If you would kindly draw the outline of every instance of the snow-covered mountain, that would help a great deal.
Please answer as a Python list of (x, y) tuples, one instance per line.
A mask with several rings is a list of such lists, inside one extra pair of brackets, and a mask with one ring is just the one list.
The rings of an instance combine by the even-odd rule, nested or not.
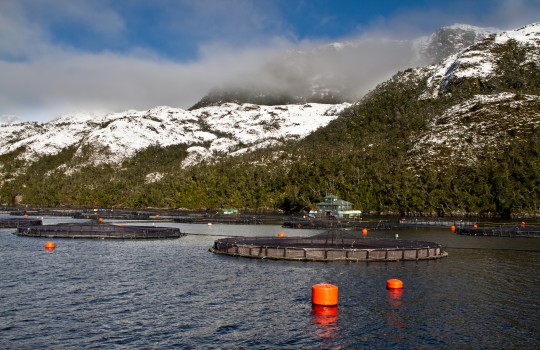
[[(427, 131), (418, 136), (412, 155), (421, 167), (435, 161), (448, 163), (459, 162), (472, 164), (482, 157), (498, 152), (521, 136), (529, 134), (540, 127), (540, 95), (515, 92), (521, 90), (538, 91), (538, 86), (527, 86), (528, 81), (540, 81), (540, 22), (514, 30), (500, 33), (489, 37), (448, 58), (439, 64), (414, 70), (402, 76), (402, 80), (414, 77), (428, 77), (427, 86), (420, 96), (420, 100), (432, 100), (451, 97), (472, 88), (484, 92), (468, 99), (460, 101), (432, 120)], [(510, 87), (514, 92), (504, 92)]]
[(239, 154), (260, 147), (266, 147), (283, 141), (302, 138), (333, 120), (350, 104), (345, 103), (337, 105), (314, 104), (271, 106), (225, 104), (218, 107), (208, 107), (190, 111), (169, 107), (158, 107), (145, 111), (129, 111), (104, 115), (80, 114), (65, 115), (46, 124), (26, 123), (0, 125), (0, 155), (24, 149), (18, 156), (30, 162), (44, 155), (53, 155), (69, 147), (75, 147), (78, 154), (90, 148), (95, 155), (91, 160), (94, 164), (107, 163), (117, 164), (126, 158), (132, 156), (138, 151), (154, 145), (162, 147), (173, 145), (187, 145), (189, 154), (183, 165), (187, 166), (214, 156)]
[(423, 62), (431, 64), (440, 62), (450, 56), (461, 51), (493, 34), (501, 32), (498, 28), (487, 28), (463, 24), (454, 24), (454, 25), (442, 27), (432, 34), (428, 36), (422, 37), (415, 39), (412, 43), (417, 53), (417, 62)]
[[(340, 112), (349, 107), (350, 103), (330, 104), (313, 103), (269, 106), (252, 104), (220, 103), (220, 105), (203, 107), (189, 111), (171, 107), (156, 107), (146, 111), (128, 111), (103, 115), (83, 113), (67, 115), (45, 124), (31, 123), (0, 123), (0, 155), (17, 152), (17, 157), (31, 162), (44, 155), (54, 155), (69, 147), (75, 147), (77, 156), (88, 150), (93, 150), (94, 156), (88, 161), (94, 164), (116, 164), (150, 146), (186, 145), (189, 154), (182, 166), (189, 166), (214, 157), (235, 155), (290, 140), (301, 139), (337, 118)], [(435, 99), (454, 93), (468, 84), (482, 85), (486, 94), (462, 101), (432, 121), (429, 132), (418, 136), (415, 149), (420, 163), (427, 162), (437, 154), (446, 152), (459, 157), (460, 141), (451, 130), (459, 127), (459, 134), (471, 132), (484, 133), (498, 132), (488, 128), (480, 130), (482, 123), (481, 114), (497, 114), (497, 104), (503, 104), (527, 111), (517, 123), (529, 127), (537, 127), (539, 97), (534, 95), (518, 95), (496, 91), (500, 78), (506, 83), (514, 78), (519, 85), (519, 77), (499, 77), (520, 69), (522, 74), (527, 74), (526, 67), (537, 73), (540, 66), (540, 24), (536, 23), (519, 29), (488, 36), (483, 40), (449, 57), (439, 64), (404, 71), (398, 78), (416, 80), (427, 79), (427, 86), (419, 98), (424, 100)], [(469, 149), (483, 146), (489, 138), (471, 137)], [(321, 50), (343, 50), (345, 45), (353, 47), (354, 43), (335, 44)], [(504, 55), (522, 55), (507, 60)], [(504, 67), (509, 62), (517, 67)], [(476, 28), (471, 28), (471, 32), (482, 32)], [(500, 123), (501, 127), (509, 127), (507, 123)], [(453, 29), (464, 30), (463, 25)], [(495, 127), (498, 123), (491, 123), (489, 127)], [(490, 95), (491, 89), (497, 92)]]

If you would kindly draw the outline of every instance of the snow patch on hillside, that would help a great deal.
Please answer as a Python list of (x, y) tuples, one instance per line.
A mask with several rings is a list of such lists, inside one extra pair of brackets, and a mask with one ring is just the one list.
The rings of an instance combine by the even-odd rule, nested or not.
[(480, 50), (478, 45), (474, 45), (460, 52), (449, 57), (440, 64), (435, 66), (435, 72), (428, 80), (426, 89), (420, 97), (420, 99), (426, 99), (435, 98), (445, 92), (450, 81), (462, 79), (478, 78), (483, 79), (497, 74), (497, 55), (493, 53), (497, 46), (504, 45), (510, 40), (515, 40), (519, 45), (534, 48), (528, 51), (527, 61), (538, 62), (540, 58), (540, 54), (537, 48), (540, 44), (540, 22), (511, 31), (498, 34), (494, 36), (494, 40), (490, 43), (490, 38), (486, 39), (482, 44), (488, 47), (482, 47)]
[(206, 107), (191, 111), (163, 106), (156, 107), (146, 111), (128, 111), (103, 115), (82, 114), (78, 113), (63, 116), (46, 124), (26, 123), (7, 125), (0, 125), (0, 154), (5, 154), (16, 150), (25, 149), (19, 157), (32, 161), (43, 155), (53, 155), (68, 147), (77, 147), (77, 157), (89, 150), (93, 151), (92, 157), (89, 161), (94, 164), (106, 163), (117, 164), (141, 150), (151, 146), (167, 147), (173, 145), (188, 145), (188, 156), (182, 164), (186, 167), (216, 156), (225, 156), (244, 153), (285, 140), (299, 139), (334, 120), (342, 110), (351, 105), (346, 103), (337, 105), (317, 104), (266, 106), (228, 103), (221, 106)]
[[(529, 114), (523, 112), (527, 110), (532, 111), (540, 104), (540, 97), (532, 95), (518, 95), (506, 92), (493, 95), (478, 95), (473, 98), (452, 107), (431, 121), (427, 132), (417, 137), (418, 140), (411, 152), (412, 157), (422, 166), (432, 162), (459, 162), (470, 165), (477, 161), (477, 155), (499, 151), (500, 147), (512, 141), (511, 130), (532, 130), (540, 127), (540, 115), (533, 112)], [(521, 113), (500, 113), (501, 104), (512, 110), (521, 111)]]

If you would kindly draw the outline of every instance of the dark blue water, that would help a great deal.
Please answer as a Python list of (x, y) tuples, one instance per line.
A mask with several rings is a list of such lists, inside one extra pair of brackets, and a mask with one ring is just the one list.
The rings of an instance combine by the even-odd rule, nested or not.
[[(218, 237), (206, 235), (274, 235), (283, 230), (288, 236), (313, 234), (321, 231), (285, 230), (278, 226), (249, 226), (168, 224), (194, 234), (180, 239), (163, 241), (56, 240), (56, 250), (43, 250), (45, 239), (21, 237), (11, 234), (13, 229), (0, 229), (0, 344), (3, 349), (77, 349), (81, 348), (136, 349), (324, 348), (409, 349), (540, 349), (540, 240), (487, 237), (462, 237), (440, 229), (373, 232), (369, 235), (428, 240), (437, 241), (448, 245), (449, 256), (442, 260), (398, 263), (313, 263), (246, 259), (212, 254), (207, 250)], [(339, 308), (335, 316), (323, 316), (312, 313), (311, 285), (325, 282), (339, 286)], [(399, 278), (405, 283), (402, 294), (389, 293), (385, 287), (388, 278)], [(48, 219), (45, 223), (67, 221), (62, 219)]]

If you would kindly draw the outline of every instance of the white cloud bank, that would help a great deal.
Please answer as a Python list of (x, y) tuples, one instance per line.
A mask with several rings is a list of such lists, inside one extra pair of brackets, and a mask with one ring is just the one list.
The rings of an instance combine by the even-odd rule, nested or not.
[[(155, 25), (163, 32), (163, 41), (178, 40), (178, 46), (193, 44), (187, 41), (190, 36), (200, 39), (196, 58), (179, 60), (159, 54), (159, 50), (132, 44), (129, 19), (126, 13), (146, 2), (128, 1), (125, 9), (118, 9), (120, 2), (68, 0), (43, 1), (27, 0), (3, 0), (0, 4), (0, 115), (15, 115), (24, 120), (48, 121), (64, 113), (85, 110), (115, 112), (131, 109), (147, 109), (160, 105), (188, 108), (206, 94), (211, 88), (240, 79), (266, 79), (271, 82), (272, 77), (251, 75), (260, 67), (287, 50), (313, 47), (321, 42), (297, 42), (291, 26), (281, 20), (277, 11), (266, 2), (243, 0), (189, 2), (185, 1), (156, 1), (157, 6), (172, 6), (179, 2), (191, 10), (192, 20), (183, 25), (176, 17), (181, 15), (174, 11)], [(359, 94), (383, 79), (407, 62), (407, 57), (398, 57), (406, 51), (385, 44), (369, 33), (384, 33), (385, 37), (403, 37), (408, 32), (417, 34), (418, 26), (411, 25), (410, 18), (416, 22), (450, 24), (458, 20), (428, 9), (424, 12), (400, 12), (390, 18), (380, 19), (365, 27), (361, 35), (359, 57), (324, 58), (312, 64), (323, 73), (353, 78)], [(509, 25), (526, 24), (532, 13), (540, 13), (540, 5), (533, 1), (494, 1), (494, 6), (475, 18), (470, 15), (471, 24), (498, 26), (502, 28)], [(58, 34), (65, 21), (71, 30), (85, 31), (89, 42), (82, 48), (61, 39)], [(116, 43), (117, 47), (104, 46), (96, 50), (100, 40)], [(242, 11), (235, 11), (226, 5), (237, 5), (240, 1)], [(197, 16), (203, 16), (200, 21), (193, 20)], [(312, 74), (313, 69), (305, 69)]]

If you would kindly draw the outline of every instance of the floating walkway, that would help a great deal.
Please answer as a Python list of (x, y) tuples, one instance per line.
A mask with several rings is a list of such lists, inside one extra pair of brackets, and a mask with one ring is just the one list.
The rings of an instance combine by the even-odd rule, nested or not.
[(58, 238), (74, 238), (97, 239), (164, 239), (179, 238), (186, 235), (176, 228), (148, 226), (133, 226), (115, 225), (99, 223), (86, 223), (82, 224), (64, 224), (52, 225), (32, 226), (18, 229), (16, 234), (20, 236)]
[(456, 226), (462, 226), (473, 225), (474, 222), (461, 219), (450, 220), (441, 218), (431, 218), (403, 218), (398, 221), (398, 225), (402, 227), (449, 227), (453, 225)]
[(486, 236), (509, 237), (525, 237), (540, 238), (540, 226), (518, 225), (504, 225), (493, 227), (485, 227), (479, 226), (475, 224), (470, 226), (455, 226), (455, 232), (460, 235), (479, 236)]
[(340, 229), (345, 228), (354, 230), (369, 229), (390, 229), (390, 225), (385, 221), (359, 221), (355, 220), (331, 218), (327, 219), (292, 219), (283, 222), (282, 227), (286, 228), (305, 229), (329, 229), (336, 228)]
[(22, 227), (35, 226), (42, 225), (42, 220), (40, 219), (17, 218), (16, 218), (4, 218), (0, 219), (0, 228), (17, 228)]
[(262, 219), (258, 216), (252, 216), (248, 215), (242, 216), (226, 216), (216, 215), (218, 216), (213, 216), (191, 217), (188, 216), (184, 217), (174, 217), (172, 222), (179, 223), (183, 223), (206, 224), (212, 223), (242, 225), (240, 224), (249, 225), (257, 225), (262, 224)]
[(283, 260), (308, 261), (376, 261), (427, 260), (443, 258), (447, 256), (441, 245), (433, 242), (386, 239), (369, 239), (356, 234), (346, 234), (342, 232), (329, 231), (312, 237), (304, 238), (272, 237), (244, 237), (224, 238), (215, 241), (213, 247), (208, 250), (214, 253), (253, 258)]
[(72, 218), (79, 219), (96, 219), (100, 218), (105, 219), (131, 220), (146, 220), (155, 219), (155, 216), (152, 216), (150, 212), (146, 212), (120, 210), (108, 211), (97, 211), (79, 212), (74, 214)]

